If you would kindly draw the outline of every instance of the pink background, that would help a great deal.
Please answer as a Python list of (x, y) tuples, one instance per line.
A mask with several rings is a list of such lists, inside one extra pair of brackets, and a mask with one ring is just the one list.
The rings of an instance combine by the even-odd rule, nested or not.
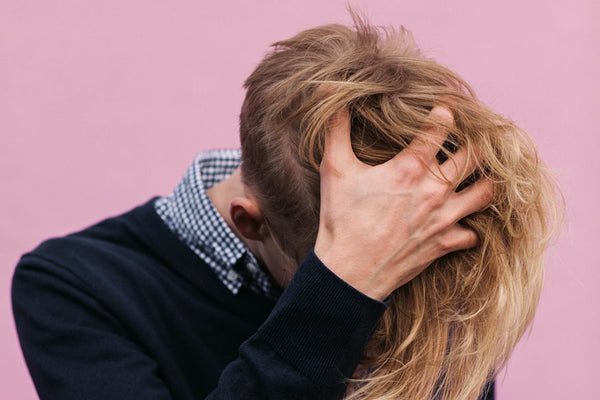
[[(350, 21), (342, 1), (305, 0), (301, 2), (263, 1), (166, 1), (150, 0), (56, 1), (0, 0), (0, 298), (0, 398), (31, 399), (36, 396), (19, 349), (10, 309), (9, 284), (18, 256), (49, 236), (63, 234), (129, 208), (156, 194), (168, 194), (199, 150), (220, 147), (238, 147), (237, 117), (243, 94), (241, 83), (261, 58), (270, 43), (321, 23)], [(520, 344), (505, 372), (499, 378), (499, 399), (597, 399), (597, 380), (600, 375), (600, 267), (597, 235), (598, 213), (600, 53), (600, 2), (594, 0), (544, 1), (362, 1), (351, 2), (376, 24), (403, 24), (412, 31), (426, 53), (460, 73), (489, 105), (527, 129), (537, 142), (541, 155), (556, 172), (566, 196), (568, 215), (562, 235), (548, 255), (547, 280), (532, 333)]]

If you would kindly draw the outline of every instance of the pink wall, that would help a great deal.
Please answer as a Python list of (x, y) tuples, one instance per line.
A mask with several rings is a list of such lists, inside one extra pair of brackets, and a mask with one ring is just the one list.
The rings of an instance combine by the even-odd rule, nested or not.
[[(156, 194), (168, 194), (198, 150), (237, 146), (237, 115), (242, 97), (241, 83), (265, 52), (268, 44), (305, 28), (328, 22), (349, 22), (343, 1), (305, 0), (301, 2), (261, 1), (169, 1), (147, 0), (60, 1), (2, 0), (0, 4), (0, 235), (0, 398), (35, 399), (35, 393), (19, 350), (10, 311), (9, 282), (18, 256), (46, 237), (72, 231), (110, 214), (118, 213)], [(554, 169), (563, 186), (568, 206), (568, 222), (560, 239), (548, 256), (547, 279), (540, 308), (531, 335), (519, 346), (499, 383), (500, 399), (587, 399), (597, 397), (597, 378), (600, 374), (600, 265), (594, 228), (600, 223), (598, 179), (600, 64), (600, 3), (594, 0), (546, 1), (361, 1), (351, 2), (377, 24), (402, 24), (411, 29), (426, 53), (457, 71), (476, 88), (483, 100), (527, 129), (538, 143), (541, 155)]]

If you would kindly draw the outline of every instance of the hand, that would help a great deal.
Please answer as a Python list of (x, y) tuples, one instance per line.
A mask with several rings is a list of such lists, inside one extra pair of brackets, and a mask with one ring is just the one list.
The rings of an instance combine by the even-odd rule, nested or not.
[[(351, 147), (350, 132), (350, 120), (348, 110), (341, 110), (333, 117), (326, 137), (324, 154), (320, 168), (321, 184), (321, 201), (319, 229), (314, 252), (329, 269), (356, 289), (375, 299), (383, 300), (397, 288), (407, 283), (438, 258), (451, 252), (476, 246), (480, 240), (473, 230), (458, 224), (459, 219), (485, 208), (492, 199), (493, 185), (488, 179), (482, 178), (458, 193), (454, 189), (465, 165), (471, 173), (475, 168), (475, 159), (466, 165), (468, 158), (466, 150), (461, 148), (446, 161), (439, 166), (435, 157), (440, 147), (420, 139), (414, 139), (409, 146), (385, 163), (371, 167), (357, 159)], [(430, 115), (448, 127), (453, 124), (452, 113), (444, 107), (434, 107)], [(442, 145), (448, 136), (445, 129), (436, 127), (429, 129), (430, 136), (437, 145)], [(436, 177), (431, 171), (437, 171), (438, 166), (449, 182)]]

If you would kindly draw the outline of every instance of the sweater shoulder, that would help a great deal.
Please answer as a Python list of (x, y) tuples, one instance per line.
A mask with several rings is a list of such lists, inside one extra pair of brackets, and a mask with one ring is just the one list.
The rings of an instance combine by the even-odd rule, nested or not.
[(44, 241), (35, 248), (22, 256), (17, 268), (33, 267), (49, 269), (58, 274), (67, 273), (72, 274), (84, 281), (91, 281), (102, 278), (103, 275), (112, 276), (116, 274), (123, 275), (130, 273), (135, 273), (139, 275), (140, 271), (153, 265), (158, 265), (162, 263), (160, 258), (137, 232), (144, 229), (135, 218), (135, 214), (140, 212), (140, 208), (147, 208), (151, 206), (150, 202), (119, 215), (107, 218), (84, 229), (61, 237), (50, 238)]
[(167, 301), (175, 294), (196, 299), (207, 299), (225, 310), (253, 321), (262, 321), (274, 305), (272, 300), (257, 295), (245, 287), (235, 295), (221, 282), (210, 266), (199, 257), (169, 229), (154, 208), (154, 198), (148, 202), (125, 213), (102, 221), (78, 232), (62, 237), (46, 240), (36, 248), (22, 257), (14, 274), (28, 279), (43, 280), (50, 275), (71, 285), (84, 288), (95, 297), (117, 304), (124, 296), (138, 303), (146, 302), (147, 293), (153, 293), (153, 301)]

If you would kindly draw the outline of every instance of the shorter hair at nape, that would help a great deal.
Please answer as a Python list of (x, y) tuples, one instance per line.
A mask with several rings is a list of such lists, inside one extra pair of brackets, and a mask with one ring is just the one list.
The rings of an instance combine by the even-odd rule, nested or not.
[(387, 161), (418, 136), (428, 140), (427, 127), (439, 124), (428, 116), (434, 104), (448, 107), (454, 114), (454, 126), (450, 129), (447, 143), (440, 147), (440, 161), (452, 162), (451, 152), (463, 146), (477, 163), (477, 176), (464, 169), (461, 181), (467, 184), (482, 175), (495, 182), (492, 205), (460, 221), (480, 234), (481, 244), (476, 248), (449, 254), (437, 260), (419, 276), (393, 293), (392, 302), (368, 346), (361, 363), (363, 374), (351, 383), (348, 398), (356, 399), (475, 399), (503, 365), (532, 320), (539, 298), (543, 275), (542, 256), (557, 225), (559, 210), (556, 185), (547, 169), (538, 158), (533, 144), (526, 133), (512, 122), (491, 111), (477, 99), (469, 86), (452, 71), (423, 56), (407, 30), (371, 26), (353, 12), (354, 26), (328, 25), (306, 30), (287, 40), (279, 41), (244, 83), (247, 92), (240, 116), (243, 179), (256, 197), (271, 233), (284, 252), (299, 262), (315, 243), (319, 218), (319, 169), (328, 121), (335, 112), (346, 106), (350, 111), (352, 147), (359, 160), (372, 165)]

